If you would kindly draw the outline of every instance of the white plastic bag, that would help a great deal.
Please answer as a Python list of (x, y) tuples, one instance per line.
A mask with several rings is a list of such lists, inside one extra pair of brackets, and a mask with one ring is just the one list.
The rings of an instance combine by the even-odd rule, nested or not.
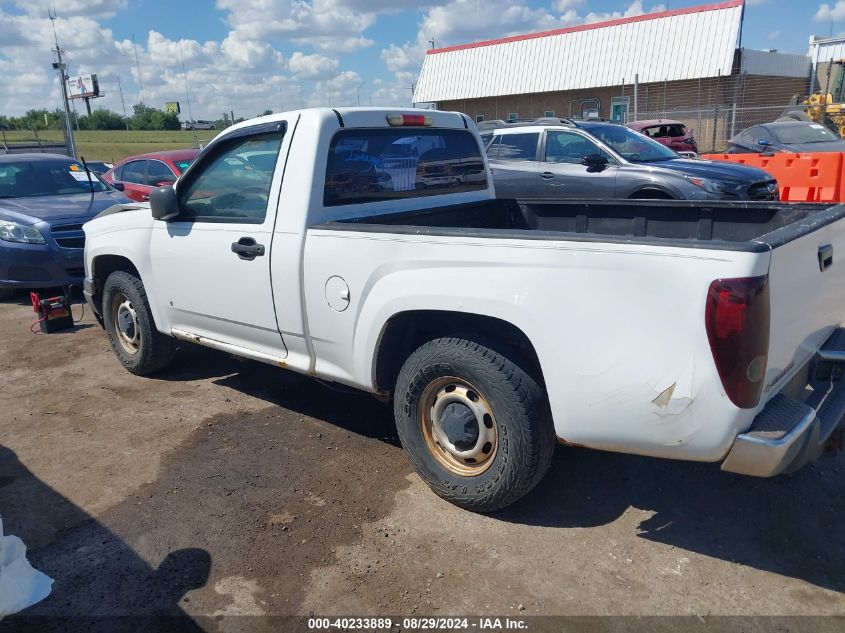
[(50, 594), (53, 580), (44, 574), (34, 569), (26, 559), (26, 547), (19, 537), (8, 535), (4, 537), (2, 519), (0, 517), (0, 618), (20, 611), (44, 599)]

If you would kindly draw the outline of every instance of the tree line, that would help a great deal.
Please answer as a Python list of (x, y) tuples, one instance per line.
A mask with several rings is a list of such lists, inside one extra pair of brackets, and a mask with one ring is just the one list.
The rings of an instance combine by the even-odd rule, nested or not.
[[(82, 130), (119, 130), (126, 129), (127, 123), (130, 130), (179, 130), (181, 125), (177, 114), (168, 112), (139, 103), (133, 106), (133, 115), (125, 119), (122, 115), (104, 108), (93, 110), (90, 116), (86, 114), (78, 115), (71, 113), (74, 128)], [(0, 125), (8, 130), (61, 130), (64, 126), (65, 113), (60, 109), (50, 110), (44, 108), (30, 110), (20, 117), (0, 115)]]

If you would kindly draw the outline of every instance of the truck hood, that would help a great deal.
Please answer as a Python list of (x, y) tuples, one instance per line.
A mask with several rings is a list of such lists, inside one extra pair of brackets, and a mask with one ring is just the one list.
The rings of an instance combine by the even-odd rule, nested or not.
[(82, 194), (12, 198), (6, 198), (0, 199), (0, 219), (17, 222), (29, 225), (42, 221), (51, 222), (58, 219), (87, 221), (105, 209), (116, 204), (130, 202), (123, 194), (115, 190)]
[(717, 161), (694, 159), (673, 159), (655, 163), (644, 163), (658, 170), (664, 170), (692, 177), (724, 181), (732, 181), (738, 183), (751, 183), (775, 179), (763, 170), (757, 168), (725, 161)]

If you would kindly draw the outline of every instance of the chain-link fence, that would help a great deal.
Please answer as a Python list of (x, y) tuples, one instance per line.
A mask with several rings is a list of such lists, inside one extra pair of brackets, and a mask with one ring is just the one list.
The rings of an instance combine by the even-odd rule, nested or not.
[[(638, 111), (637, 120), (667, 119), (681, 122), (694, 133), (700, 153), (722, 152), (726, 149), (730, 140), (739, 133), (753, 126), (774, 121), (783, 116), (786, 111), (799, 110), (806, 113), (807, 106), (791, 106), (787, 104), (755, 107), (737, 107), (733, 104), (703, 109), (686, 109), (647, 111)], [(628, 120), (633, 122), (633, 112), (629, 112)]]
[(693, 130), (701, 152), (720, 152), (725, 150), (730, 139), (749, 127), (777, 120), (788, 110), (809, 110), (804, 103), (809, 95), (809, 76), (787, 76), (753, 75), (735, 69), (731, 74), (695, 80), (641, 84), (625, 83), (611, 91), (610, 117), (627, 122), (660, 119), (678, 120)]

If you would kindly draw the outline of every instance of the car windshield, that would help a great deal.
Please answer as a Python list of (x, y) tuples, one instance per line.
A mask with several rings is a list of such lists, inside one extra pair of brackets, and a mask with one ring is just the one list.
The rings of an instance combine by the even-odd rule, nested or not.
[(680, 158), (677, 154), (665, 146), (635, 131), (620, 125), (610, 124), (584, 126), (586, 130), (592, 135), (602, 141), (628, 161), (641, 163), (646, 162), (656, 162)]
[(822, 125), (813, 123), (805, 125), (798, 125), (775, 128), (771, 128), (772, 133), (779, 142), (785, 144), (795, 144), (829, 142), (840, 140), (838, 136)]
[(92, 172), (91, 183), (82, 164), (64, 160), (37, 160), (31, 161), (21, 160), (0, 163), (0, 198), (12, 198), (91, 193), (92, 189), (97, 192), (107, 191), (109, 187)]

